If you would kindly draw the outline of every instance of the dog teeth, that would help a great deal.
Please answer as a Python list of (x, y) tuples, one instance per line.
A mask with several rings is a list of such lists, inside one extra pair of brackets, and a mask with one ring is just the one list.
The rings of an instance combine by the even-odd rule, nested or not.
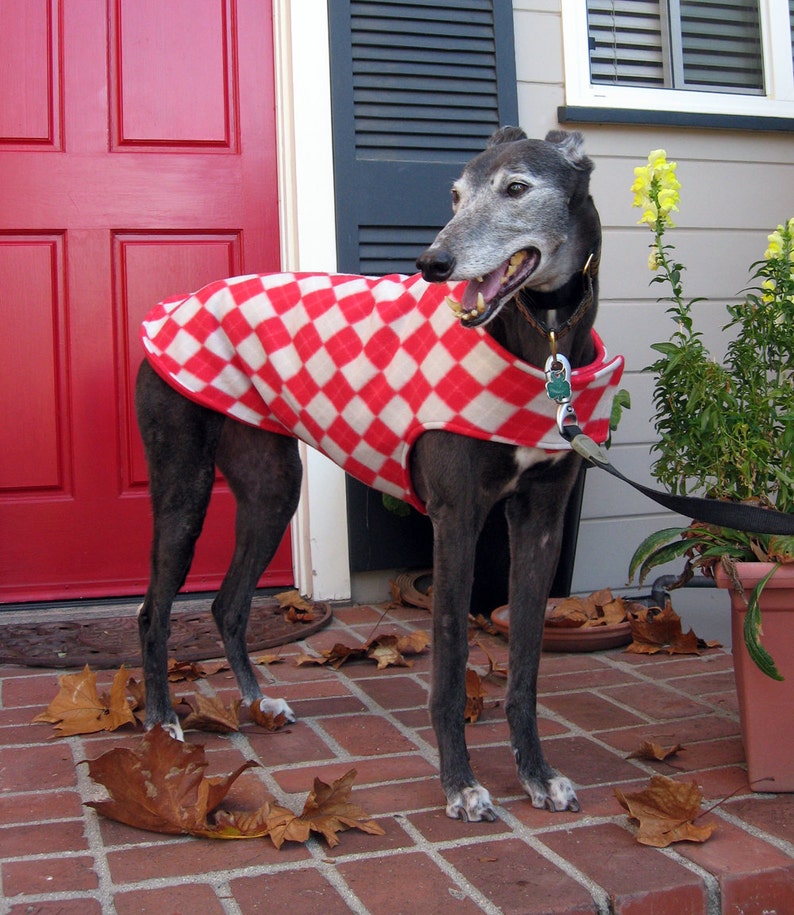
[(509, 264), (505, 275), (502, 279), (502, 283), (505, 283), (517, 272), (518, 268), (526, 258), (526, 252), (520, 251), (512, 255), (509, 261)]
[(482, 315), (486, 310), (486, 303), (483, 294), (480, 292), (478, 296), (476, 308), (478, 314)]
[(476, 282), (481, 283), (483, 283), (484, 280), (482, 276), (478, 276), (476, 279)]
[(460, 303), (455, 300), (449, 296), (446, 296), (445, 299), (446, 304), (447, 304), (456, 316), (461, 317), (464, 313)]

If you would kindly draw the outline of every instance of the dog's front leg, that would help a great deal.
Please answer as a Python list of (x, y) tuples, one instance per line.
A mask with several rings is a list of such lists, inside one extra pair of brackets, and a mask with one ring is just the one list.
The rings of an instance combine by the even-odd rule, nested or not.
[(461, 529), (450, 516), (452, 512), (444, 512), (441, 518), (434, 521), (433, 632), (433, 667), (430, 711), (439, 749), (441, 782), (447, 801), (446, 812), (449, 817), (467, 821), (494, 820), (495, 814), (488, 791), (478, 783), (471, 769), (465, 738), (465, 707), (466, 697), (465, 676), (468, 654), (468, 617), (471, 594), (476, 541), (476, 533)]
[(562, 521), (568, 495), (563, 485), (534, 484), (531, 495), (524, 493), (514, 495), (508, 502), (506, 510), (510, 529), (511, 559), (510, 595), (509, 682), (506, 709), (519, 779), (535, 807), (558, 811), (579, 811), (579, 804), (571, 781), (547, 763), (541, 745), (537, 724), (537, 680), (541, 651), (546, 603), (557, 563), (562, 535)]

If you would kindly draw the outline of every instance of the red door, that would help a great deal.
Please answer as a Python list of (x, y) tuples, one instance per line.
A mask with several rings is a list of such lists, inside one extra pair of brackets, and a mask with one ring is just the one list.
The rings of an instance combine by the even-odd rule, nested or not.
[[(271, 0), (4, 0), (0, 5), (0, 530), (0, 601), (134, 594), (145, 589), (150, 527), (145, 465), (132, 409), (132, 388), (141, 353), (136, 333), (142, 317), (157, 300), (229, 275), (279, 269)], [(188, 586), (195, 591), (216, 586), (232, 553), (233, 500), (219, 483)], [(285, 584), (293, 582), (289, 544), (285, 541), (262, 583)]]

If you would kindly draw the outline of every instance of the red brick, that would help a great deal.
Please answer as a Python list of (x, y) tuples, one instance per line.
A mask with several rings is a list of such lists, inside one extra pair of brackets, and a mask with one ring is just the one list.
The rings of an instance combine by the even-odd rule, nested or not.
[(351, 910), (331, 884), (313, 868), (302, 868), (283, 873), (241, 878), (231, 881), (231, 891), (243, 915), (270, 915), (283, 912), (292, 915), (315, 915), (320, 912), (324, 915), (347, 915)]
[(62, 791), (55, 790), (46, 792), (0, 796), (0, 827), (13, 823), (28, 824), (42, 820), (51, 820), (79, 818), (83, 812), (82, 802), (79, 794), (75, 791)]
[(474, 848), (459, 848), (443, 852), (444, 858), (466, 875), (467, 879), (505, 915), (531, 915), (535, 913), (569, 915), (591, 915), (595, 905), (589, 892), (536, 851), (520, 841), (511, 839), (480, 843)]
[(77, 775), (72, 754), (67, 743), (55, 743), (32, 747), (0, 748), (0, 771), (2, 778), (0, 785), (0, 792), (21, 792), (38, 790), (44, 788), (48, 790), (76, 787)]
[(2, 866), (2, 876), (4, 896), (11, 897), (22, 894), (28, 895), (71, 892), (95, 889), (98, 885), (98, 879), (93, 870), (94, 862), (92, 857), (61, 857), (57, 858), (5, 862)]
[(783, 913), (794, 912), (794, 860), (774, 846), (721, 820), (709, 840), (703, 844), (681, 843), (676, 847), (676, 851), (714, 875), (719, 883), (722, 900), (722, 911), (747, 915), (760, 915), (772, 912)]
[(0, 830), (0, 858), (19, 857), (27, 855), (50, 854), (60, 852), (85, 850), (88, 844), (85, 839), (83, 821), (79, 821), (58, 821), (46, 824), (35, 824), (15, 826), (6, 826)]
[(59, 678), (62, 674), (49, 671), (45, 673), (17, 677), (3, 680), (2, 701), (4, 710), (15, 707), (31, 707), (31, 718), (46, 708), (59, 691)]
[(276, 850), (268, 838), (234, 841), (217, 841), (202, 839), (165, 839), (148, 846), (142, 846), (108, 852), (107, 857), (112, 877), (116, 884), (130, 883), (159, 878), (183, 878), (191, 874), (202, 875), (208, 872), (230, 870), (247, 867), (290, 863), (308, 858), (310, 854), (303, 845), (289, 842), (284, 844), (280, 850)]
[(708, 908), (706, 888), (699, 877), (658, 850), (639, 844), (631, 834), (617, 825), (605, 824), (545, 833), (539, 837), (542, 842), (602, 887), (611, 898), (614, 912), (623, 915), (647, 915), (650, 911), (656, 915), (706, 915)]
[(413, 751), (417, 747), (391, 724), (384, 719), (374, 715), (360, 715), (336, 718), (323, 721), (323, 726), (332, 738), (342, 745), (349, 754), (359, 756), (370, 756)]
[[(421, 833), (429, 842), (444, 842), (475, 838), (485, 838), (511, 831), (508, 826), (500, 819), (490, 822), (486, 821), (471, 823), (454, 820), (447, 816), (443, 805), (439, 803), (435, 809), (411, 814), (407, 818)], [(443, 800), (443, 796), (438, 785), (439, 800)]]
[(671, 721), (692, 716), (701, 716), (711, 711), (708, 706), (664, 688), (661, 682), (651, 689), (646, 685), (639, 687), (635, 685), (604, 688), (603, 693), (630, 708), (636, 709), (645, 715), (665, 721)]
[(446, 874), (427, 856), (417, 853), (403, 853), (392, 857), (340, 863), (337, 868), (347, 883), (371, 915), (414, 915), (418, 912), (431, 912), (435, 915), (471, 915), (481, 912), (481, 908), (460, 890), (454, 878)]
[(422, 686), (413, 679), (404, 677), (393, 677), (388, 680), (373, 679), (364, 681), (360, 683), (361, 688), (376, 702), (382, 707), (390, 710), (423, 707), (427, 705), (429, 693), (427, 688)]
[(767, 797), (756, 795), (747, 798), (729, 802), (726, 808), (731, 814), (776, 837), (794, 844), (794, 794), (779, 794), (772, 797)]
[(295, 700), (288, 700), (299, 721), (305, 718), (310, 718), (344, 714), (358, 714), (367, 711), (367, 707), (356, 696), (349, 695), (325, 698), (318, 698)]
[(304, 767), (295, 766), (271, 773), (283, 790), (288, 793), (308, 792), (311, 788), (314, 777), (318, 777), (328, 784), (347, 773), (351, 767), (357, 770), (356, 785), (363, 785), (369, 783), (411, 779), (438, 772), (431, 764), (417, 755), (406, 755), (373, 760), (357, 760), (353, 762), (337, 762), (320, 766)]
[(83, 898), (71, 898), (68, 900), (44, 901), (17, 904), (8, 910), (8, 915), (102, 915), (102, 907), (96, 899), (87, 897)]
[(543, 652), (541, 656), (540, 671), (541, 680), (548, 676), (559, 674), (577, 674), (577, 679), (580, 672), (587, 671), (601, 671), (612, 669), (610, 665), (602, 659), (601, 653), (569, 653)]
[(445, 802), (439, 779), (436, 773), (430, 777), (417, 780), (383, 784), (372, 787), (357, 787), (354, 792), (354, 801), (371, 815), (392, 814), (403, 814), (413, 810), (429, 808), (441, 809)]
[(179, 915), (183, 913), (193, 912), (202, 915), (222, 915), (226, 910), (212, 888), (205, 884), (176, 884), (167, 888), (147, 890), (135, 890), (116, 894), (113, 899), (117, 915)]
[(594, 732), (598, 738), (619, 750), (628, 753), (638, 748), (643, 741), (652, 741), (664, 746), (668, 746), (679, 743), (687, 747), (691, 744), (702, 740), (715, 739), (739, 735), (739, 723), (731, 719), (710, 714), (705, 716), (685, 718), (617, 730), (601, 730), (608, 724), (596, 725)]
[(576, 725), (586, 730), (597, 730), (605, 727), (616, 728), (628, 727), (643, 723), (643, 719), (594, 693), (584, 691), (580, 693), (569, 693), (561, 695), (548, 695), (543, 698), (543, 705), (550, 710)]
[(582, 670), (573, 678), (569, 675), (553, 675), (541, 677), (538, 684), (539, 693), (540, 697), (562, 691), (569, 691), (574, 687), (578, 693), (588, 689), (609, 687), (627, 683), (631, 684), (628, 688), (632, 690), (636, 689), (636, 682), (630, 673), (621, 670), (608, 668)]
[(298, 722), (282, 730), (270, 733), (260, 728), (246, 730), (245, 734), (260, 761), (268, 767), (288, 765), (316, 760), (333, 758), (334, 754), (320, 736), (305, 723)]

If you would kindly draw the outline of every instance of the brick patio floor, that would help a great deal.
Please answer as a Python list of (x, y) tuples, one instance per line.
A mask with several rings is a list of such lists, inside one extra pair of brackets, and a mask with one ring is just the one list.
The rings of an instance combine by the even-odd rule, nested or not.
[[(3, 913), (140, 913), (210, 915), (217, 913), (389, 913), (628, 913), (666, 915), (794, 913), (794, 795), (758, 795), (748, 789), (738, 728), (730, 655), (717, 650), (698, 658), (641, 658), (619, 650), (590, 654), (544, 654), (541, 672), (541, 727), (548, 757), (577, 784), (582, 812), (553, 814), (533, 808), (518, 788), (507, 740), (502, 685), (489, 682), (486, 712), (467, 732), (474, 768), (499, 805), (495, 823), (466, 824), (449, 820), (443, 813), (434, 741), (426, 713), (429, 656), (420, 656), (411, 669), (352, 664), (338, 671), (293, 665), (293, 656), (306, 648), (319, 650), (341, 640), (354, 645), (369, 636), (381, 610), (367, 606), (336, 607), (333, 625), (304, 642), (284, 647), (287, 662), (270, 667), (268, 693), (286, 697), (300, 717), (297, 723), (272, 735), (248, 724), (231, 737), (188, 731), (187, 740), (206, 745), (211, 774), (228, 774), (244, 759), (255, 758), (265, 766), (243, 773), (231, 797), (251, 801), (272, 793), (279, 802), (299, 811), (316, 775), (328, 783), (354, 766), (359, 772), (352, 796), (385, 828), (383, 837), (348, 830), (332, 850), (320, 840), (275, 850), (269, 839), (223, 841), (161, 836), (104, 820), (83, 803), (99, 795), (80, 762), (115, 746), (134, 746), (141, 736), (128, 728), (111, 735), (54, 739), (49, 725), (29, 723), (57, 692), (58, 671), (0, 666), (0, 872)], [(654, 772), (700, 784), (708, 805), (729, 798), (701, 818), (717, 827), (710, 841), (657, 850), (636, 844), (634, 829), (613, 796), (613, 788), (639, 790)], [(687, 747), (667, 763), (649, 763), (625, 758), (644, 738)], [(430, 628), (427, 612), (398, 607), (380, 623), (380, 632)], [(235, 695), (230, 673), (223, 672), (177, 690)], [(502, 638), (479, 635), (502, 658), (506, 644)], [(485, 668), (486, 656), (474, 646), (471, 665)], [(109, 685), (111, 672), (100, 673), (100, 684)]]

